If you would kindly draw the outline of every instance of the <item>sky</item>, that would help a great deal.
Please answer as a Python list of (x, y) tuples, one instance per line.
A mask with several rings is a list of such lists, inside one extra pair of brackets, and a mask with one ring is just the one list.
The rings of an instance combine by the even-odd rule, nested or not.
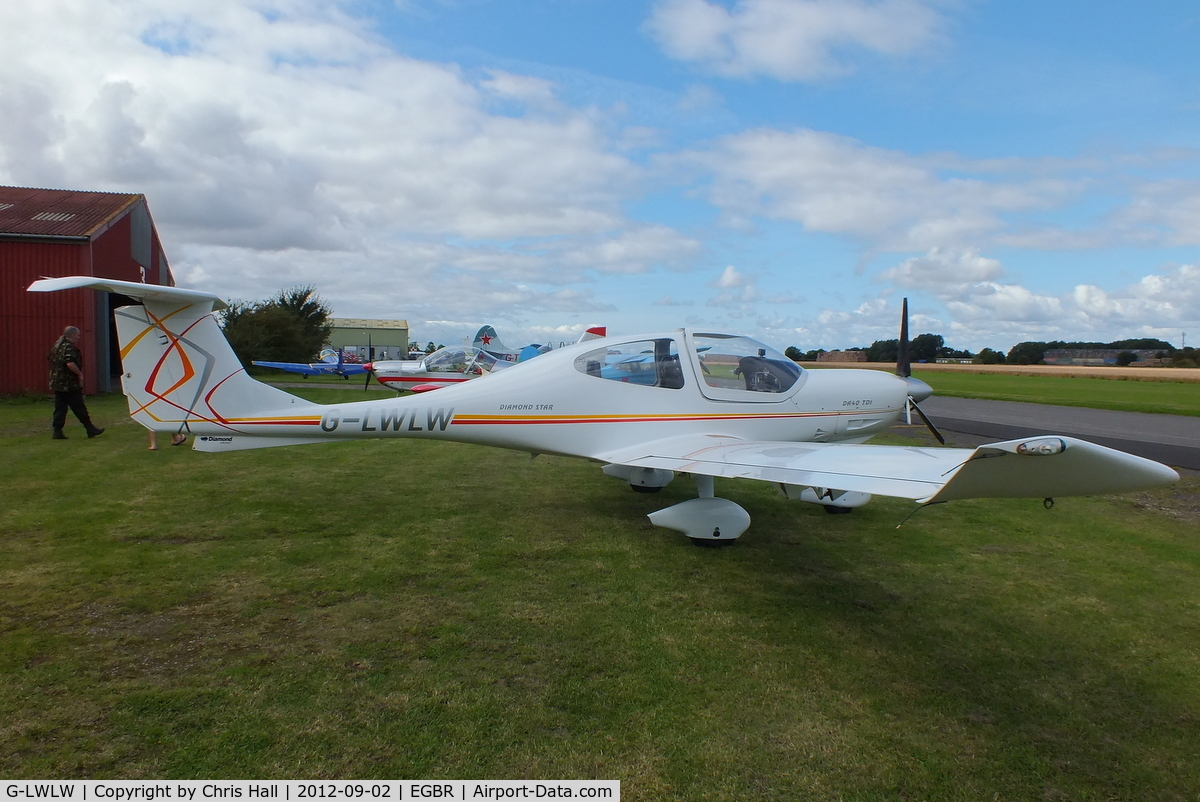
[(490, 322), (507, 344), (572, 341), (591, 324), (624, 334), (690, 327), (750, 335), (778, 347), (843, 349), (897, 336), (901, 298), (909, 298), (912, 332), (941, 334), (952, 348), (1005, 350), (1021, 340), (1160, 338), (1200, 346), (1200, 5), (1182, 0), (648, 0), (7, 0), (0, 4), (0, 184), (145, 194), (178, 284), (242, 301), (260, 300), (292, 286), (312, 284), (338, 317), (407, 319), (415, 341), (459, 342)]

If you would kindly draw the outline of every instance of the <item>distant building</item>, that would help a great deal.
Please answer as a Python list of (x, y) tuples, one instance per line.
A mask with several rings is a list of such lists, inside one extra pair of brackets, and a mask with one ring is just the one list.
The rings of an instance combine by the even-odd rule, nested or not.
[(119, 390), (121, 369), (113, 315), (114, 308), (137, 302), (124, 296), (84, 289), (50, 293), (30, 293), (25, 290), (37, 278), (79, 275), (170, 286), (175, 284), (144, 195), (0, 186), (0, 339), (6, 350), (0, 365), (0, 393), (48, 392), (48, 352), (68, 324), (81, 328), (86, 393)]
[(1119, 354), (1128, 351), (1134, 353), (1137, 357), (1136, 363), (1161, 364), (1157, 357), (1160, 349), (1048, 349), (1043, 356), (1043, 363), (1050, 365), (1100, 366), (1109, 365), (1113, 366), (1117, 365)]
[(409, 327), (406, 320), (388, 320), (345, 318), (329, 318), (332, 329), (329, 339), (330, 347), (343, 350), (365, 361), (377, 359), (406, 359), (409, 347), (408, 333)]
[(818, 354), (817, 359), (817, 363), (854, 363), (867, 362), (867, 351), (830, 351)]

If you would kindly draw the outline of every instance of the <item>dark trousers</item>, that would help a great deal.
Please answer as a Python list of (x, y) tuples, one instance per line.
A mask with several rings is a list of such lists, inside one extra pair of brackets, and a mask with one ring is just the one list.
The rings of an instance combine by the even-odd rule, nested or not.
[(55, 405), (52, 422), (53, 429), (57, 431), (64, 427), (66, 420), (68, 408), (71, 410), (89, 433), (95, 429), (85, 404), (82, 389), (62, 392), (55, 391)]

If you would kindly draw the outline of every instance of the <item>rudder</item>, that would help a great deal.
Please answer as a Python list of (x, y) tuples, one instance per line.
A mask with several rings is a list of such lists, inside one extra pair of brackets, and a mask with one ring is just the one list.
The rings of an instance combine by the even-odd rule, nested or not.
[(315, 405), (251, 378), (245, 371), (212, 314), (214, 309), (226, 306), (216, 295), (179, 288), (78, 276), (35, 281), (28, 291), (41, 292), (86, 288), (116, 293), (142, 300), (144, 305), (117, 308), (115, 315), (122, 368), (122, 385), (133, 419), (155, 431), (186, 431), (198, 424), (206, 432), (234, 430), (239, 420), (267, 411), (296, 409)]
[(146, 427), (160, 431), (183, 431), (202, 423), (230, 429), (238, 420), (260, 412), (310, 404), (285, 392), (255, 380), (246, 373), (206, 304), (198, 303), (185, 306), (160, 304), (149, 300), (144, 305), (117, 308), (115, 315), (123, 369), (122, 384), (133, 418)]

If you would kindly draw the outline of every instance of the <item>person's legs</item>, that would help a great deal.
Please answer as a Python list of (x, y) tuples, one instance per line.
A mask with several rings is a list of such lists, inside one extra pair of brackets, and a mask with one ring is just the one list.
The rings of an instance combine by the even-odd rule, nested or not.
[(63, 392), (55, 392), (55, 405), (52, 420), (53, 439), (67, 439), (63, 432), (69, 403), (67, 398), (68, 394)]
[(78, 390), (65, 394), (71, 410), (79, 420), (87, 432), (89, 438), (97, 436), (105, 431), (104, 429), (96, 427), (92, 422), (85, 403), (82, 390)]

